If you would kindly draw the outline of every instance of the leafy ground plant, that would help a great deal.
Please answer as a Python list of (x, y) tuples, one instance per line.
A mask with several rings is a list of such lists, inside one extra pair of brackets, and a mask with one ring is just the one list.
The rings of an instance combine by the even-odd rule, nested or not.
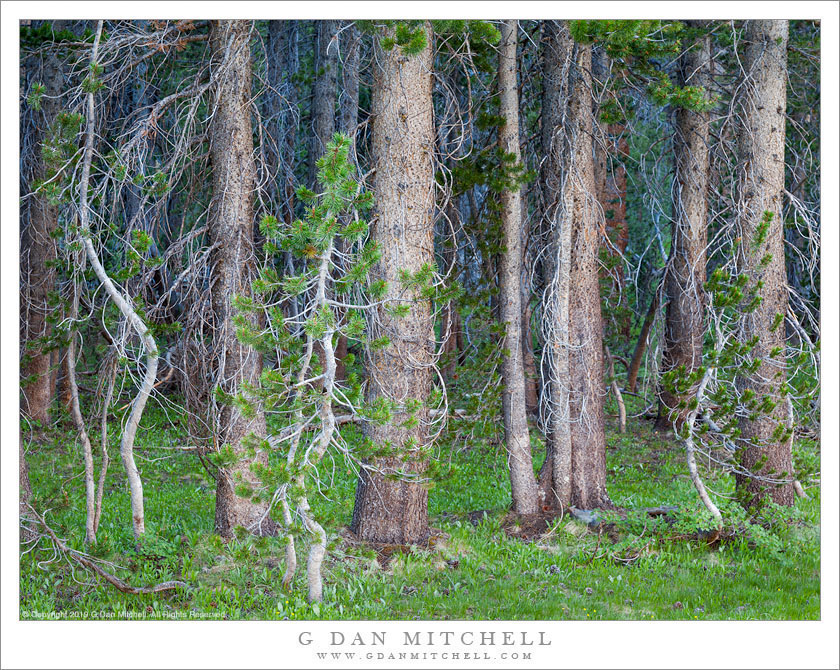
[[(349, 521), (355, 483), (354, 474), (337, 467), (330, 499), (312, 497), (312, 508), (324, 525), (330, 550), (325, 561), (323, 603), (309, 603), (303, 574), (284, 589), (285, 547), (282, 539), (241, 536), (226, 542), (213, 534), (213, 484), (193, 455), (177, 448), (185, 444), (181, 422), (154, 410), (148, 419), (156, 424), (138, 439), (137, 452), (147, 486), (147, 533), (153, 538), (137, 551), (130, 529), (117, 521), (129, 514), (129, 496), (123, 473), (117, 471), (109, 481), (98, 543), (88, 551), (118, 566), (118, 574), (131, 584), (144, 585), (177, 578), (190, 586), (167, 594), (127, 595), (95, 582), (61, 562), (45, 562), (53, 553), (34, 549), (21, 560), (21, 618), (62, 617), (185, 619), (392, 619), (755, 620), (818, 619), (820, 615), (820, 488), (811, 486), (792, 513), (777, 509), (752, 522), (738, 515), (731, 478), (711, 469), (705, 479), (720, 502), (733, 536), (715, 544), (689, 537), (711, 519), (697, 498), (686, 469), (682, 444), (641, 422), (632, 422), (626, 435), (610, 425), (608, 459), (611, 500), (631, 512), (613, 522), (612, 532), (597, 532), (567, 515), (554, 520), (541, 536), (528, 542), (511, 537), (505, 526), (510, 497), (502, 449), (481, 442), (451, 452), (451, 471), (430, 491), (430, 512), (436, 534), (429, 548), (398, 547), (376, 551), (351, 542), (343, 530)], [(53, 444), (30, 455), (36, 502), (72, 547), (83, 548), (84, 488), (78, 476), (79, 448), (59, 424), (49, 437)], [(645, 518), (634, 511), (666, 503), (678, 507), (671, 520)], [(341, 426), (344, 440), (361, 439), (356, 426)], [(814, 456), (818, 446), (812, 442), (796, 445)]]

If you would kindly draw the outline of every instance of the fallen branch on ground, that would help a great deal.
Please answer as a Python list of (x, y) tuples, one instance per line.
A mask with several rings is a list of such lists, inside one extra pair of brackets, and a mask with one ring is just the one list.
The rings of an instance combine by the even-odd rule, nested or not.
[(28, 508), (54, 545), (59, 551), (78, 564), (99, 576), (123, 593), (139, 595), (156, 593), (182, 588), (186, 588), (189, 586), (184, 582), (173, 580), (165, 582), (149, 587), (134, 587), (102, 568), (88, 555), (70, 548), (59, 538), (42, 517), (31, 505), (27, 503)]

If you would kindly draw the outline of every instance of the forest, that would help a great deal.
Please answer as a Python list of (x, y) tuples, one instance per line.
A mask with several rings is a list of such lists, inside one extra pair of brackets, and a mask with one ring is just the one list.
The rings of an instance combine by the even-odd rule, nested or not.
[(815, 20), (322, 20), (25, 20), (19, 26), (20, 303), (19, 554), (21, 619), (454, 620), (820, 620), (820, 214), (820, 22)]

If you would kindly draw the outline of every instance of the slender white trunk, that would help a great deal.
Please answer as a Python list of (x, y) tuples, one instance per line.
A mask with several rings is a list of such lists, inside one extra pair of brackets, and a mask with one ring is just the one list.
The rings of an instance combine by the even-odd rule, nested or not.
[[(70, 411), (83, 448), (86, 498), (86, 511), (85, 540), (86, 544), (94, 544), (96, 540), (96, 516), (94, 470), (92, 446), (86, 430), (80, 407), (79, 395), (76, 377), (76, 359), (75, 355), (76, 347), (75, 336), (72, 336), (67, 348), (67, 369), (68, 381), (71, 397)], [(78, 312), (78, 288), (74, 286), (74, 304), (73, 311), (74, 319)]]
[[(90, 212), (88, 202), (88, 187), (93, 150), (95, 119), (94, 93), (87, 93), (87, 126), (82, 177), (80, 185), (80, 230), (88, 260), (101, 284), (142, 341), (147, 357), (146, 372), (133, 402), (131, 411), (121, 438), (120, 453), (129, 481), (133, 528), (135, 539), (139, 539), (144, 533), (143, 485), (133, 455), (134, 441), (141, 417), (157, 375), (158, 353), (157, 346), (147, 327), (136, 312), (128, 296), (123, 296), (106, 272), (97, 254), (90, 236)], [(92, 53), (91, 62), (95, 64), (103, 23), (99, 20)]]
[(719, 530), (723, 525), (722, 515), (719, 510), (708, 494), (704, 484), (699, 475), (695, 457), (694, 428), (696, 419), (701, 409), (705, 390), (711, 379), (713, 372), (713, 368), (707, 368), (695, 395), (696, 405), (688, 414), (685, 421), (688, 429), (687, 436), (684, 441), (686, 449), (686, 458), (691, 480), (701, 500), (707, 509), (715, 517)]

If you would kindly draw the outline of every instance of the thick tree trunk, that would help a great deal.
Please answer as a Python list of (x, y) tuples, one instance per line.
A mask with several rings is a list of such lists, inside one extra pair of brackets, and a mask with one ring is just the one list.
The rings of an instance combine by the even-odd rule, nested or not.
[(544, 284), (543, 328), (545, 345), (542, 366), (544, 383), (541, 412), (546, 434), (546, 457), (539, 475), (540, 497), (544, 506), (553, 507), (558, 504), (568, 505), (571, 500), (572, 450), (569, 409), (570, 394), (569, 327), (569, 301), (571, 277), (571, 255), (572, 221), (566, 214), (563, 189), (563, 164), (569, 151), (569, 140), (564, 135), (563, 123), (569, 103), (569, 87), (574, 47), (567, 26), (560, 21), (543, 21), (543, 50), (542, 59), (543, 77), (541, 138), (544, 158), (541, 180), (543, 206), (542, 223), (549, 233), (549, 249), (543, 262)]
[(580, 508), (590, 509), (610, 505), (606, 490), (606, 439), (604, 429), (604, 376), (602, 334), (603, 329), (599, 285), (600, 209), (596, 201), (592, 133), (593, 117), (591, 99), (591, 46), (576, 44), (569, 112), (573, 135), (572, 154), (572, 167), (564, 186), (570, 191), (571, 207), (567, 211), (572, 227), (571, 286), (569, 300), (569, 383), (571, 390), (569, 406), (570, 429), (572, 445), (572, 481), (571, 504)]
[[(383, 477), (403, 470), (421, 477), (427, 466), (428, 410), (426, 404), (432, 381), (434, 333), (429, 301), (414, 290), (401, 287), (399, 271), (416, 272), (433, 261), (433, 217), (435, 197), (434, 156), (435, 138), (432, 99), (432, 34), (428, 22), (425, 27), (428, 43), (418, 55), (405, 55), (399, 47), (384, 51), (377, 43), (374, 60), (372, 145), (376, 169), (374, 181), (375, 214), (372, 226), (372, 237), (379, 243), (382, 255), (372, 274), (388, 282), (386, 299), (408, 301), (409, 313), (400, 319), (381, 306), (371, 315), (370, 338), (388, 336), (390, 345), (370, 352), (367, 362), (369, 400), (383, 397), (398, 404), (391, 423), (383, 426), (367, 423), (364, 433), (378, 446), (390, 445), (401, 455), (382, 459), (373, 464), (378, 472), (363, 470), (357, 489), (352, 528), (362, 540), (395, 543), (418, 543), (428, 538), (428, 489), (421, 483)], [(409, 415), (400, 409), (413, 400), (420, 400), (416, 426), (402, 426)]]
[[(215, 111), (209, 128), (213, 194), (208, 229), (209, 243), (216, 246), (210, 256), (213, 273), (211, 298), (215, 321), (214, 358), (217, 366), (215, 383), (226, 393), (237, 393), (243, 383), (258, 384), (262, 366), (261, 356), (238, 341), (233, 321), (234, 311), (231, 300), (234, 295), (250, 295), (250, 284), (254, 269), (253, 226), (253, 195), (255, 187), (255, 170), (250, 108), (252, 68), (249, 42), (252, 25), (250, 21), (212, 21), (210, 43), (214, 76), (218, 77), (213, 104)], [(236, 495), (237, 485), (256, 488), (259, 484), (251, 470), (252, 462), (267, 463), (267, 455), (258, 449), (250, 455), (243, 441), (251, 433), (261, 437), (265, 435), (265, 417), (259, 408), (253, 418), (246, 418), (234, 405), (223, 405), (215, 411), (214, 439), (217, 447), (229, 444), (238, 458), (237, 464), (219, 471), (216, 495), (216, 532), (225, 537), (231, 536), (236, 526), (242, 526), (256, 534), (274, 533), (274, 525), (267, 515), (267, 505)]]
[[(23, 355), (20, 374), (25, 383), (21, 385), (21, 411), (33, 421), (39, 422), (42, 428), (48, 425), (50, 408), (53, 399), (54, 387), (50, 366), (51, 352), (43, 343), (52, 334), (52, 327), (46, 318), (52, 310), (48, 301), (49, 294), (56, 289), (56, 271), (54, 267), (57, 251), (53, 234), (57, 227), (58, 208), (50, 204), (44, 195), (40, 194), (22, 201), (20, 250), (21, 256), (21, 342)], [(45, 86), (41, 102), (41, 113), (37, 115), (35, 135), (31, 143), (36, 154), (34, 180), (45, 178), (45, 167), (40, 157), (41, 146), (60, 109), (60, 97), (64, 84), (61, 64), (54, 49), (47, 49), (43, 63), (28, 62), (25, 68), (30, 71), (27, 79), (32, 83), (39, 81)], [(57, 21), (54, 26), (57, 31), (66, 28), (65, 21)], [(40, 64), (40, 72), (35, 71)]]
[[(522, 346), (522, 202), (520, 186), (516, 185), (503, 191), (501, 195), (504, 251), (501, 256), (500, 281), (501, 318), (505, 333), (502, 371), (504, 386), (502, 395), (505, 436), (511, 483), (512, 507), (517, 514), (535, 514), (538, 509), (536, 480), (534, 476), (526, 411), (525, 382)], [(516, 164), (521, 162), (519, 139), (519, 107), (517, 83), (517, 20), (502, 22), (499, 61), (500, 114), (506, 122), (499, 132), (500, 150), (513, 157)]]
[[(709, 112), (699, 113), (680, 108), (675, 111), (674, 148), (673, 222), (671, 256), (665, 275), (666, 311), (664, 347), (661, 372), (665, 373), (680, 368), (686, 369), (681, 378), (692, 374), (701, 366), (703, 355), (706, 260), (709, 163), (708, 141), (709, 137)], [(679, 64), (679, 84), (683, 86), (708, 86), (710, 51), (709, 36), (704, 36), (696, 46), (686, 42)], [(663, 385), (660, 389), (657, 427), (661, 428), (680, 427), (690, 410), (685, 402), (697, 392), (695, 384), (684, 396), (677, 395)], [(688, 22), (700, 25), (704, 22)]]
[(774, 434), (775, 429), (786, 422), (785, 405), (781, 390), (785, 380), (785, 326), (772, 327), (777, 315), (786, 316), (788, 308), (782, 213), (785, 182), (786, 56), (789, 23), (785, 20), (752, 20), (745, 23), (743, 66), (746, 78), (739, 90), (737, 139), (738, 151), (738, 199), (736, 217), (737, 232), (741, 240), (737, 260), (739, 274), (749, 277), (744, 304), (752, 300), (749, 291), (754, 289), (761, 302), (755, 311), (743, 313), (740, 325), (740, 341), (759, 340), (748, 356), (761, 362), (758, 369), (741, 375), (736, 382), (740, 391), (752, 390), (758, 399), (767, 398), (776, 405), (770, 412), (755, 419), (745, 415), (739, 418), (741, 465), (755, 475), (760, 475), (770, 481), (739, 475), (736, 480), (738, 493), (747, 509), (769, 496), (774, 503), (792, 506), (794, 499), (790, 441)]
[[(551, 23), (547, 57), (559, 58), (559, 63), (547, 64), (547, 78), (553, 79), (568, 72), (567, 97), (553, 104), (566, 106), (564, 123), (552, 143), (552, 155), (563, 158), (558, 164), (561, 174), (559, 204), (548, 211), (555, 234), (553, 292), (547, 316), (551, 321), (551, 338), (547, 338), (553, 359), (551, 390), (552, 407), (548, 446), (552, 462), (543, 474), (542, 488), (547, 505), (559, 503), (589, 509), (611, 505), (606, 492), (606, 442), (604, 428), (604, 390), (602, 324), (598, 271), (598, 253), (602, 224), (595, 186), (592, 132), (593, 124), (591, 85), (591, 46), (573, 44), (567, 27)], [(569, 260), (565, 246), (570, 248)]]

